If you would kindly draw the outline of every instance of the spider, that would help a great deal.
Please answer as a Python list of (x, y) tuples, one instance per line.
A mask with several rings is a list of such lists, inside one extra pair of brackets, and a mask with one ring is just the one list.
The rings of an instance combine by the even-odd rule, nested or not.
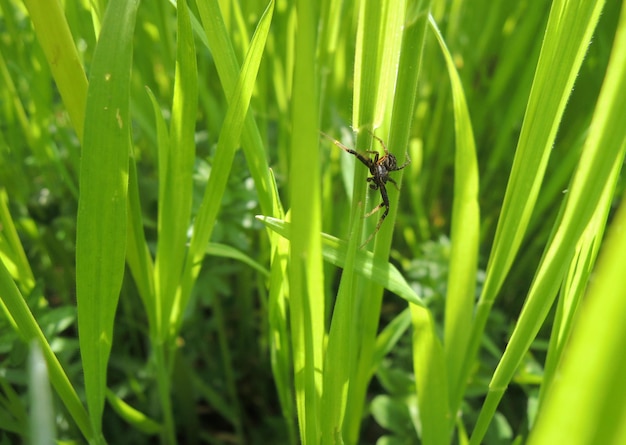
[(407, 153), (405, 162), (400, 166), (398, 166), (396, 157), (388, 151), (386, 146), (382, 140), (371, 132), (370, 133), (381, 145), (385, 153), (381, 158), (379, 151), (367, 151), (367, 153), (375, 155), (373, 159), (367, 157), (355, 150), (349, 148), (322, 132), (320, 133), (335, 144), (335, 145), (348, 153), (353, 155), (369, 169), (371, 177), (366, 178), (371, 190), (379, 190), (382, 198), (382, 202), (363, 217), (369, 217), (384, 207), (386, 207), (378, 222), (374, 231), (360, 247), (362, 248), (369, 243), (378, 232), (390, 209), (390, 205), (386, 187), (387, 180), (393, 183), (396, 189), (400, 190), (395, 180), (389, 176), (391, 172), (400, 170), (409, 165), (411, 161)]

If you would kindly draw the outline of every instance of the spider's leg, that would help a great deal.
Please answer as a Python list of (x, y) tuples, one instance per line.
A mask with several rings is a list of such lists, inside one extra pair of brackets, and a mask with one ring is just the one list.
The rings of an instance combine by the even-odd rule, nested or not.
[(381, 184), (379, 184), (382, 200), (384, 201), (367, 214), (364, 216), (366, 217), (370, 216), (384, 206), (385, 210), (381, 216), (377, 224), (375, 229), (366, 240), (359, 248), (362, 248), (369, 243), (378, 232), (384, 221), (389, 212), (390, 208), (389, 201), (385, 186)]
[(347, 147), (337, 140), (325, 133), (320, 131), (321, 134), (335, 145), (345, 151), (351, 154), (356, 155), (357, 153), (356, 151)]
[(385, 202), (381, 202), (380, 204), (371, 210), (371, 211), (364, 215), (364, 218), (366, 218), (372, 215), (378, 211), (383, 207), (385, 206)]
[(367, 150), (366, 153), (373, 154), (375, 159), (371, 160), (371, 163), (376, 164), (379, 162), (379, 158), (380, 154), (378, 151), (372, 150)]
[(395, 171), (400, 170), (404, 168), (411, 163), (411, 160), (407, 151), (406, 155), (405, 153), (406, 158), (405, 162), (400, 166), (395, 169)]
[(371, 190), (376, 190), (380, 187), (379, 186), (374, 177), (368, 177), (367, 180), (368, 183), (370, 183), (369, 186)]
[(400, 189), (398, 185), (394, 179), (390, 177), (388, 177), (387, 180), (394, 184), (395, 188), (399, 191), (400, 191)]
[[(361, 248), (362, 248), (369, 243), (378, 232), (389, 211), (389, 206), (386, 206), (385, 210), (381, 216), (377, 224), (375, 229), (366, 240), (360, 247)], [(381, 208), (384, 204), (385, 203), (381, 203), (380, 205), (375, 208), (375, 210), (377, 210)]]
[(320, 131), (321, 134), (332, 142), (338, 147), (350, 154), (355, 156), (365, 165), (369, 168), (372, 161), (368, 158), (367, 158), (357, 151), (347, 147), (337, 140), (331, 137), (325, 133)]
[(389, 155), (389, 152), (385, 144), (382, 139), (375, 135), (373, 132), (369, 131), (373, 138), (375, 138), (380, 144), (384, 150), (385, 154)]

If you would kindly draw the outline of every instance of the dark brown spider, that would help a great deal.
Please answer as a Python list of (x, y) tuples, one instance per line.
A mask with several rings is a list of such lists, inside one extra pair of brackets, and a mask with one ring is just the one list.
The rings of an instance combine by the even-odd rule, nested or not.
[(382, 198), (382, 202), (363, 217), (369, 217), (384, 206), (385, 210), (379, 220), (374, 231), (360, 247), (362, 248), (369, 243), (378, 232), (382, 224), (389, 212), (390, 206), (386, 186), (387, 181), (393, 183), (396, 189), (400, 190), (394, 179), (389, 176), (391, 172), (400, 170), (409, 165), (411, 161), (407, 153), (405, 162), (400, 166), (398, 166), (396, 157), (388, 151), (386, 146), (382, 140), (371, 132), (369, 133), (380, 143), (385, 153), (381, 158), (378, 151), (368, 151), (366, 152), (374, 155), (373, 159), (369, 158), (358, 152), (345, 146), (335, 139), (322, 132), (320, 133), (331, 141), (338, 147), (347, 152), (353, 155), (369, 169), (371, 177), (366, 178), (371, 190), (379, 190)]

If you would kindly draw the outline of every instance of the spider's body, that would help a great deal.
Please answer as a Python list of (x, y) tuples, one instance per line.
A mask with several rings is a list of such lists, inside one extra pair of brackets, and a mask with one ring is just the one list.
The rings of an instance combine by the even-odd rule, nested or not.
[(411, 161), (407, 153), (405, 162), (400, 166), (398, 166), (396, 157), (388, 151), (383, 141), (378, 137), (373, 134), (372, 135), (381, 145), (385, 153), (381, 158), (378, 151), (370, 151), (366, 152), (374, 155), (373, 159), (365, 156), (357, 151), (349, 148), (322, 132), (322, 135), (329, 139), (337, 146), (343, 150), (353, 155), (369, 169), (371, 176), (366, 179), (371, 190), (380, 190), (382, 202), (364, 216), (369, 217), (383, 207), (386, 209), (381, 216), (374, 231), (361, 246), (361, 248), (370, 242), (379, 230), (390, 209), (389, 200), (385, 184), (389, 181), (399, 190), (398, 186), (394, 179), (389, 176), (391, 172), (400, 170), (406, 167)]

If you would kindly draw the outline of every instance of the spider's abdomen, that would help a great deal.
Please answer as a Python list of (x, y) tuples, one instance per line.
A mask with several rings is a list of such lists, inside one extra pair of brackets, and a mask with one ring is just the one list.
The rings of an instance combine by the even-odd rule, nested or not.
[(375, 172), (371, 172), (374, 177), (378, 177), (381, 182), (386, 183), (388, 179), (389, 175), (389, 169), (386, 164), (385, 161), (384, 163), (378, 164), (374, 166), (375, 170)]

